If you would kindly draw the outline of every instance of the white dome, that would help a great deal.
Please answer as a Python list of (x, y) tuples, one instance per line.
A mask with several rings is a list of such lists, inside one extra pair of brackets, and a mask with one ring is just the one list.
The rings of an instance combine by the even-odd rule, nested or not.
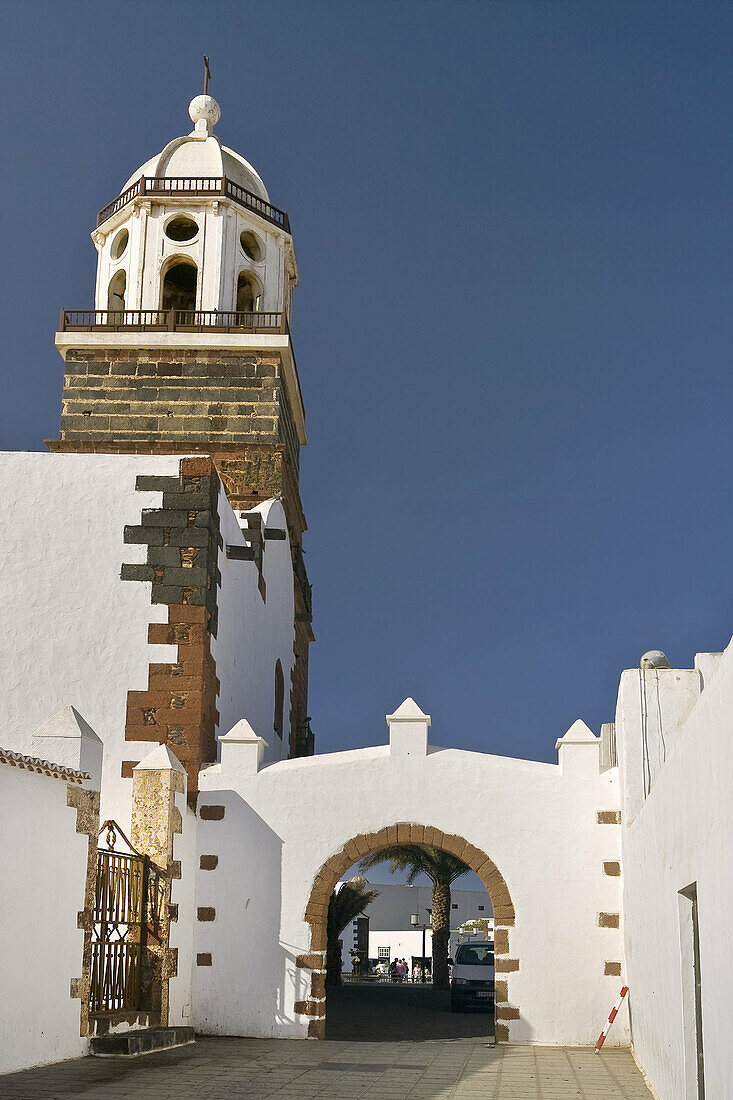
[(189, 113), (196, 126), (194, 133), (174, 139), (157, 155), (147, 161), (131, 175), (123, 187), (123, 192), (141, 177), (219, 177), (224, 176), (265, 201), (270, 202), (264, 183), (254, 168), (236, 152), (221, 145), (218, 138), (211, 133), (211, 128), (218, 120), (220, 113), (219, 105), (211, 96), (201, 95), (191, 101)]

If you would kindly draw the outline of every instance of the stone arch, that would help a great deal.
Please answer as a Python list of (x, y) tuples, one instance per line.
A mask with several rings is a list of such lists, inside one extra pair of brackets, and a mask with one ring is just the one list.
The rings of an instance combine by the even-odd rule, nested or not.
[(246, 269), (242, 269), (238, 275), (236, 290), (236, 313), (249, 313), (257, 311), (261, 298), (261, 291), (259, 281), (253, 273)]
[(177, 256), (171, 257), (161, 271), (161, 295), (160, 304), (162, 310), (175, 309), (181, 311), (192, 311), (196, 309), (198, 290), (198, 268), (196, 264), (189, 256)]
[(125, 310), (126, 286), (126, 271), (120, 268), (113, 276), (108, 284), (107, 307), (108, 312), (116, 312)]
[(519, 1019), (519, 1009), (509, 1003), (509, 987), (511, 975), (519, 970), (519, 959), (510, 957), (509, 939), (510, 929), (515, 925), (515, 910), (507, 885), (502, 874), (488, 855), (461, 837), (432, 827), (409, 823), (399, 823), (372, 833), (357, 835), (326, 861), (315, 877), (305, 912), (305, 919), (311, 929), (309, 953), (297, 957), (296, 965), (311, 972), (309, 1000), (295, 1003), (295, 1013), (309, 1017), (308, 1037), (325, 1039), (326, 1006), (325, 967), (327, 940), (326, 922), (330, 897), (341, 876), (357, 861), (373, 851), (396, 844), (422, 844), (441, 849), (463, 860), (481, 879), (490, 897), (494, 913), (495, 935), (495, 1033), (497, 1042), (509, 1042), (508, 1020)]

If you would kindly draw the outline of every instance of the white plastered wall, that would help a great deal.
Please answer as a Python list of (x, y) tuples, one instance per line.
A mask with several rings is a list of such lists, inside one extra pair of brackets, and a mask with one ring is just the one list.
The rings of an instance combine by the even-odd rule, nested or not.
[[(13, 452), (0, 454), (0, 493), (6, 504), (6, 521), (0, 530), (0, 573), (3, 602), (9, 610), (6, 629), (0, 635), (0, 665), (7, 673), (0, 699), (0, 717), (6, 747), (31, 754), (33, 732), (67, 703), (75, 706), (105, 743), (101, 820), (112, 817), (129, 833), (132, 780), (121, 777), (122, 760), (140, 760), (151, 750), (150, 742), (125, 741), (127, 691), (147, 689), (149, 664), (176, 661), (178, 647), (148, 644), (148, 623), (167, 621), (167, 605), (151, 605), (151, 582), (120, 580), (121, 565), (145, 562), (146, 545), (124, 543), (124, 525), (140, 525), (142, 509), (161, 507), (162, 492), (135, 490), (137, 475), (178, 476), (181, 456), (75, 455)], [(263, 558), (266, 602), (258, 592), (256, 563), (228, 560), (223, 549), (220, 554), (219, 631), (211, 646), (222, 691), (216, 703), (221, 715), (219, 731), (226, 730), (244, 715), (270, 741), (269, 758), (287, 755), (287, 724), (282, 742), (273, 735), (275, 660), (281, 658), (285, 680), (285, 717), (287, 723), (293, 650), (293, 576), (288, 540), (267, 542)], [(223, 541), (246, 545), (239, 525), (222, 489), (218, 506)], [(281, 504), (273, 500), (258, 507), (265, 526), (287, 527)]]
[[(267, 741), (266, 761), (287, 758), (289, 747), (290, 677), (294, 661), (294, 598), (292, 561), (289, 540), (265, 540), (262, 561), (265, 597), (261, 595), (258, 584), (258, 570), (255, 562), (226, 558), (226, 544), (246, 546), (246, 538), (222, 491), (219, 502), (220, 528), (224, 545), (219, 558), (221, 585), (218, 596), (219, 611), (217, 637), (212, 639), (212, 651), (221, 687), (217, 702), (220, 732), (226, 732), (244, 716), (257, 734)], [(277, 659), (281, 661), (285, 684), (283, 738), (274, 733), (275, 667)], [(288, 530), (283, 508), (279, 500), (269, 500), (253, 510), (262, 516), (262, 526)]]
[[(296, 968), (296, 957), (310, 949), (310, 928), (303, 918), (315, 877), (324, 862), (354, 837), (400, 822), (429, 825), (463, 837), (490, 857), (504, 876), (516, 911), (516, 926), (509, 930), (510, 957), (520, 959), (520, 971), (509, 975), (509, 1001), (520, 1008), (520, 1019), (510, 1021), (510, 1041), (586, 1045), (594, 1042), (617, 994), (620, 980), (603, 975), (606, 960), (621, 960), (621, 931), (599, 927), (598, 914), (620, 910), (620, 879), (603, 875), (603, 860), (619, 860), (618, 827), (597, 824), (597, 812), (619, 807), (617, 769), (599, 774), (598, 741), (589, 736), (562, 745), (560, 766), (449, 749), (407, 752), (394, 733), (391, 745), (257, 766), (263, 749), (256, 740), (222, 743), (222, 762), (203, 771), (200, 778), (198, 853), (219, 856), (217, 870), (197, 872), (196, 904), (216, 909), (216, 920), (196, 924), (196, 952), (211, 954), (212, 965), (195, 967), (194, 1025), (203, 1033), (304, 1037), (308, 1018), (294, 1014), (294, 1002), (309, 997), (309, 972)], [(628, 1042), (627, 1016), (620, 1014), (608, 1044)], [(224, 806), (223, 820), (208, 820), (200, 815), (205, 805)]]
[(132, 780), (120, 778), (123, 759), (139, 759), (150, 751), (150, 743), (124, 741), (127, 691), (147, 689), (149, 663), (176, 660), (176, 646), (148, 645), (148, 623), (167, 620), (167, 606), (150, 604), (150, 583), (120, 580), (121, 564), (145, 562), (146, 546), (123, 543), (124, 525), (140, 525), (141, 509), (161, 506), (162, 493), (135, 491), (136, 475), (178, 475), (179, 456), (74, 455), (14, 452), (0, 454), (0, 495), (5, 503), (6, 520), (0, 529), (0, 574), (7, 625), (0, 635), (0, 665), (5, 671), (4, 691), (0, 694), (0, 722), (6, 747), (31, 754), (32, 733), (64, 705), (73, 704), (105, 743), (101, 819), (112, 817), (129, 833)]
[(2, 840), (0, 857), (0, 1074), (83, 1055), (89, 1042), (80, 1036), (80, 1000), (70, 998), (70, 980), (81, 977), (84, 933), (77, 926), (77, 913), (84, 908), (88, 846), (88, 836), (76, 832), (77, 811), (67, 805), (67, 781), (14, 766), (0, 764), (0, 806), (2, 817)]
[[(616, 717), (625, 813), (622, 830), (626, 959), (635, 1054), (661, 1100), (697, 1100), (694, 1069), (688, 1064), (695, 1053), (694, 1027), (683, 1027), (683, 985), (689, 985), (689, 946), (681, 941), (680, 892), (696, 882), (698, 894), (706, 1096), (728, 1097), (733, 1079), (733, 1048), (730, 1043), (730, 979), (733, 972), (733, 942), (730, 935), (731, 884), (733, 873), (730, 839), (733, 780), (733, 744), (730, 717), (733, 712), (733, 650), (729, 647), (724, 654), (697, 655), (694, 670), (661, 670), (658, 677), (647, 671), (655, 686), (644, 695), (638, 669), (622, 673)], [(645, 796), (643, 733), (651, 766), (651, 790), (647, 770)]]

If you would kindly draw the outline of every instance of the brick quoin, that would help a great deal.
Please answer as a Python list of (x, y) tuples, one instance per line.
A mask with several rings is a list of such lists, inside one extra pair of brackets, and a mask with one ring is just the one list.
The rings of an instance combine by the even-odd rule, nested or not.
[[(496, 1000), (503, 1002), (509, 1001), (508, 975), (519, 970), (519, 959), (505, 957), (509, 950), (509, 928), (515, 924), (515, 912), (507, 884), (493, 861), (482, 851), (459, 836), (444, 833), (432, 827), (402, 822), (371, 833), (357, 835), (326, 861), (315, 877), (304, 916), (311, 928), (310, 951), (296, 957), (296, 966), (311, 973), (309, 999), (296, 1003), (295, 1011), (302, 1015), (323, 1015), (309, 1022), (308, 1035), (313, 1038), (325, 1038), (325, 954), (327, 946), (326, 922), (330, 898), (338, 881), (353, 863), (368, 853), (399, 843), (423, 844), (457, 854), (481, 879), (489, 894), (497, 923), (503, 926), (495, 929), (496, 971), (505, 975), (496, 982)], [(497, 1019), (511, 1020), (520, 1018), (519, 1008), (505, 1004), (500, 1013), (497, 1008)], [(509, 1042), (509, 1029), (506, 1023), (496, 1023), (496, 1042)]]

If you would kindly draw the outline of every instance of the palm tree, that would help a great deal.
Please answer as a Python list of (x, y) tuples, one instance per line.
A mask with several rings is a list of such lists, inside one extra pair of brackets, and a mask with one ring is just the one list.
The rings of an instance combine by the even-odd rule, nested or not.
[(366, 870), (388, 860), (392, 872), (407, 871), (407, 883), (412, 884), (420, 873), (424, 873), (432, 880), (432, 939), (433, 961), (432, 972), (434, 989), (449, 989), (448, 964), (448, 948), (450, 932), (451, 895), (450, 885), (453, 881), (470, 870), (468, 865), (456, 857), (439, 849), (428, 846), (402, 844), (384, 848), (368, 855), (361, 861), (360, 868)]
[(363, 912), (366, 908), (378, 895), (379, 891), (368, 888), (368, 882), (363, 876), (356, 876), (333, 893), (330, 899), (327, 920), (326, 986), (341, 985), (342, 952), (341, 952), (340, 937), (347, 925)]

